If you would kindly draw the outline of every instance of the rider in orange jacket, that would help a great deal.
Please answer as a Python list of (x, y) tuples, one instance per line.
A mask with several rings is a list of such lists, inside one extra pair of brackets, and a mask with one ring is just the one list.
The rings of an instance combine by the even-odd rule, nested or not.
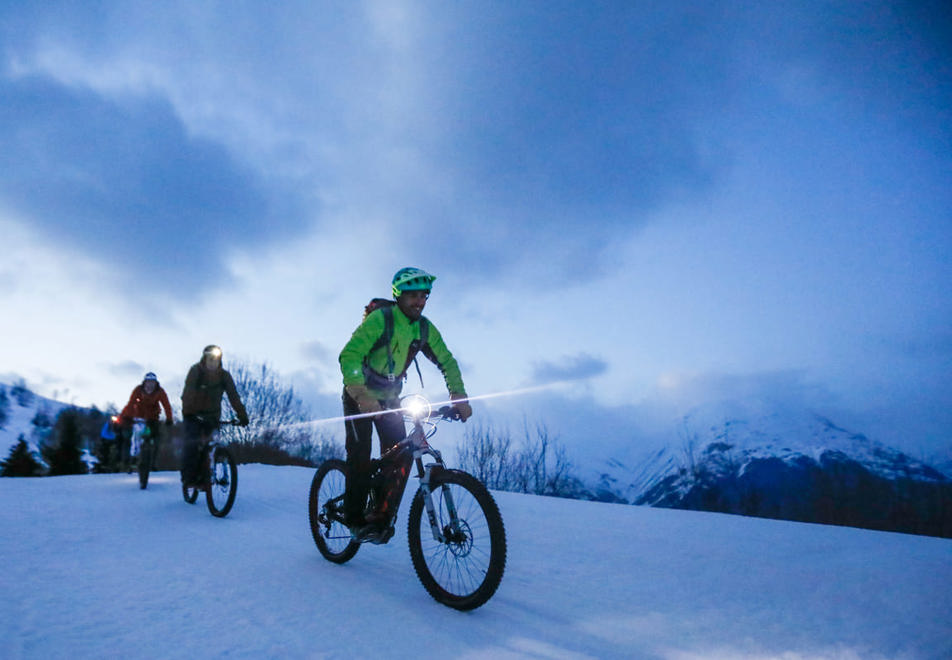
[(131, 432), (134, 419), (138, 418), (145, 420), (152, 436), (157, 439), (159, 430), (160, 405), (164, 409), (166, 424), (173, 425), (172, 411), (167, 394), (158, 381), (154, 372), (148, 372), (141, 383), (134, 388), (128, 402), (120, 414), (118, 424), (120, 428), (119, 443), (120, 467), (128, 464)]

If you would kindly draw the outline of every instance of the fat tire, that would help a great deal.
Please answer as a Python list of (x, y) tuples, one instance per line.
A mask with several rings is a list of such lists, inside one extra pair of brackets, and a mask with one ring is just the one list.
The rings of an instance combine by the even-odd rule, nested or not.
[[(214, 451), (210, 465), (209, 481), (206, 487), (206, 498), (208, 509), (213, 516), (221, 518), (226, 516), (230, 512), (236, 497), (238, 481), (236, 461), (231, 454), (225, 447), (217, 446)], [(219, 496), (225, 493), (227, 487), (227, 495), (224, 502), (220, 507), (216, 501), (216, 492)], [(220, 475), (218, 465), (226, 465), (227, 473)]]
[(183, 483), (182, 488), (183, 497), (186, 502), (190, 504), (195, 504), (200, 490), (199, 488), (192, 486), (188, 486)]
[(151, 443), (145, 441), (140, 448), (139, 457), (138, 470), (140, 489), (146, 489), (148, 484), (152, 458), (152, 454)]
[[(449, 521), (443, 497), (443, 485), (450, 486), (461, 523), (465, 523), (467, 542), (463, 544), (440, 543), (433, 539), (422, 490), (418, 490), (413, 499), (408, 518), (408, 543), (413, 566), (426, 591), (438, 602), (458, 610), (472, 610), (486, 603), (497, 589), (504, 574), (507, 550), (504, 524), (498, 508), (491, 494), (479, 480), (465, 472), (454, 470), (446, 470), (431, 476), (430, 486), (438, 523), (442, 529)], [(461, 584), (453, 584), (458, 578)]]
[[(344, 492), (347, 474), (347, 467), (345, 462), (339, 459), (330, 459), (323, 462), (314, 475), (310, 488), (308, 502), (308, 516), (311, 533), (318, 550), (325, 559), (334, 563), (342, 564), (352, 559), (361, 545), (351, 538), (348, 528), (339, 522), (332, 522), (329, 530), (320, 520), (320, 515), (328, 500), (341, 496)], [(334, 543), (330, 544), (325, 532), (329, 534)]]

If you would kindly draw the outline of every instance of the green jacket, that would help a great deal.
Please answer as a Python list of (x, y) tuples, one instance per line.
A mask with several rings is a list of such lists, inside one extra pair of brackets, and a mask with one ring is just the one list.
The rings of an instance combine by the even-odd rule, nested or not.
[[(388, 375), (388, 353), (385, 345), (371, 351), (375, 343), (383, 336), (385, 328), (384, 312), (377, 308), (367, 316), (341, 351), (339, 358), (344, 385), (367, 385), (371, 394), (382, 400), (398, 395), (402, 385), (401, 379), (395, 379), (394, 390), (388, 392), (371, 388), (367, 383), (364, 373), (365, 364), (376, 373), (384, 376)], [(420, 351), (441, 370), (450, 395), (467, 396), (457, 362), (445, 344), (437, 328), (427, 319), (429, 325), (427, 342)], [(392, 305), (394, 326), (390, 346), (394, 367), (394, 376), (400, 376), (406, 363), (411, 342), (421, 338), (419, 321), (411, 322), (396, 305)]]

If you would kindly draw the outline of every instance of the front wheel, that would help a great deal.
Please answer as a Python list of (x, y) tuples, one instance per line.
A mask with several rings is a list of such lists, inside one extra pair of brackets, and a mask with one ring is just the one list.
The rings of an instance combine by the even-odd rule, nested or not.
[(196, 487), (192, 486), (186, 486), (183, 482), (182, 489), (183, 497), (187, 503), (194, 504), (197, 500), (200, 489)]
[(347, 469), (345, 462), (339, 459), (329, 459), (320, 466), (315, 474), (309, 491), (308, 516), (312, 536), (318, 549), (324, 558), (332, 562), (342, 564), (352, 559), (361, 545), (352, 538), (349, 530), (343, 523), (343, 511)]
[(225, 447), (215, 446), (210, 467), (210, 478), (206, 491), (207, 506), (212, 515), (218, 517), (225, 517), (231, 509), (235, 500), (237, 489), (237, 468), (235, 460)]
[(430, 477), (430, 486), (436, 524), (443, 536), (443, 541), (435, 539), (428, 515), (424, 515), (426, 498), (422, 487), (415, 495), (408, 517), (408, 537), (410, 553), (414, 569), (427, 592), (439, 602), (459, 610), (475, 609), (489, 600), (498, 588), (504, 572), (506, 559), (506, 542), (504, 525), (495, 501), (482, 483), (467, 473), (455, 470), (444, 470)]
[(141, 447), (139, 454), (138, 471), (139, 477), (140, 489), (145, 489), (147, 488), (152, 460), (152, 446), (150, 442), (144, 442)]

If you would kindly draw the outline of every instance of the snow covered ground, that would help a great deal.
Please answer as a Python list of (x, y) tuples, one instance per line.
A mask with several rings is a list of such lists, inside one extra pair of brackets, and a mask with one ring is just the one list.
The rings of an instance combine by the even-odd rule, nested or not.
[(389, 546), (364, 546), (351, 562), (340, 567), (324, 560), (311, 542), (305, 502), (313, 469), (252, 465), (239, 467), (238, 499), (227, 519), (212, 518), (202, 501), (191, 506), (182, 501), (176, 473), (156, 473), (147, 491), (139, 491), (134, 474), (0, 480), (0, 654), (3, 658), (206, 657), (259, 658), (370, 658), (451, 657), (474, 658), (952, 658), (952, 540), (710, 514), (496, 493), (508, 531), (509, 561), (499, 592), (482, 608), (464, 614), (435, 603), (416, 580), (406, 547), (405, 515)]

